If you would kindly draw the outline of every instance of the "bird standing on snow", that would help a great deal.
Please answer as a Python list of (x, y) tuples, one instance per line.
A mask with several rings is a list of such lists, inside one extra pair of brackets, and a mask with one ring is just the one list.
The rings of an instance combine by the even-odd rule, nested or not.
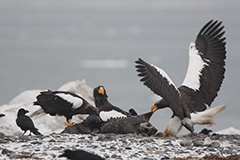
[(108, 100), (108, 96), (104, 87), (100, 85), (101, 86), (95, 87), (93, 93), (95, 105), (99, 110), (99, 114), (100, 118), (104, 121), (106, 121), (112, 118), (118, 118), (132, 116), (127, 112), (126, 112), (119, 108), (111, 104)]
[(193, 124), (214, 124), (213, 116), (227, 107), (223, 106), (206, 110), (211, 104), (216, 97), (217, 93), (220, 89), (224, 76), (225, 71), (226, 45), (223, 28), (220, 22), (211, 20), (201, 29), (195, 41), (190, 44), (189, 51), (189, 63), (187, 73), (183, 83), (179, 88), (176, 87), (166, 73), (161, 69), (156, 66), (149, 64), (141, 59), (140, 58), (135, 62), (137, 63), (136, 67), (142, 82), (156, 94), (162, 97), (163, 99), (157, 102), (152, 106), (151, 110), (155, 111), (162, 108), (168, 107), (173, 111), (173, 115), (163, 135), (165, 136), (170, 135), (176, 135), (181, 129), (183, 124), (190, 132), (194, 132)]
[(81, 114), (90, 114), (88, 115), (94, 114), (98, 115), (98, 109), (87, 102), (85, 99), (78, 95), (74, 93), (63, 91), (53, 91), (47, 90), (49, 91), (44, 91), (40, 93), (41, 94), (37, 96), (37, 101), (33, 103), (35, 104), (33, 105), (39, 105), (44, 111), (52, 116), (58, 115), (60, 116), (64, 116), (66, 119), (66, 127), (71, 126), (73, 124), (68, 122), (72, 119), (73, 114), (74, 115)]
[(16, 124), (25, 132), (21, 135), (24, 135), (28, 129), (29, 130), (31, 135), (31, 132), (35, 134), (36, 135), (41, 135), (41, 133), (37, 130), (39, 129), (35, 128), (33, 121), (29, 118), (31, 117), (26, 116), (25, 114), (29, 112), (29, 111), (22, 108), (18, 110), (16, 122)]
[(68, 149), (66, 150), (65, 150), (63, 154), (58, 157), (66, 157), (71, 160), (103, 160), (105, 159), (95, 154), (87, 152), (88, 151), (81, 150), (77, 150), (73, 151)]

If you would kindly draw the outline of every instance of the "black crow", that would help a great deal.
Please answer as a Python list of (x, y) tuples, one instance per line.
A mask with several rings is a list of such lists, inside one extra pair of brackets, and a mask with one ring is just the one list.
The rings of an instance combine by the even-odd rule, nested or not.
[(95, 154), (87, 152), (88, 151), (80, 150), (81, 149), (73, 151), (68, 149), (66, 150), (65, 150), (63, 154), (58, 157), (66, 157), (71, 160), (103, 160), (105, 159)]
[(30, 132), (30, 136), (31, 134), (31, 132), (35, 134), (36, 135), (41, 135), (41, 133), (37, 130), (39, 129), (35, 128), (33, 121), (29, 118), (31, 117), (26, 116), (25, 114), (29, 112), (29, 111), (22, 108), (18, 110), (16, 122), (16, 124), (25, 132), (21, 135), (24, 135), (28, 129)]

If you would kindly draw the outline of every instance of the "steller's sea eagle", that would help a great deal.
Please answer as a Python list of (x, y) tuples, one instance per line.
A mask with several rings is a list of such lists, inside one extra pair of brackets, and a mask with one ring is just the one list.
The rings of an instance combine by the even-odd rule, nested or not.
[(122, 118), (131, 116), (131, 114), (123, 110), (118, 107), (111, 104), (108, 100), (108, 96), (105, 89), (105, 88), (101, 85), (93, 89), (93, 94), (95, 105), (99, 110), (99, 114), (100, 118), (104, 121), (106, 121), (112, 118)]
[[(35, 104), (33, 105), (39, 105), (44, 111), (52, 116), (58, 115), (60, 116), (64, 116), (66, 119), (66, 127), (74, 125), (71, 123), (69, 123), (72, 118), (72, 116), (79, 114), (88, 114), (89, 116), (98, 117), (98, 109), (90, 104), (85, 99), (78, 95), (74, 93), (65, 91), (53, 91), (49, 90), (47, 91), (42, 91), (37, 97), (37, 101), (33, 103)], [(95, 120), (101, 122), (101, 119), (99, 118)]]
[(176, 135), (181, 129), (183, 124), (190, 132), (194, 131), (193, 124), (214, 124), (213, 116), (225, 108), (227, 106), (223, 106), (206, 110), (211, 104), (216, 97), (217, 93), (220, 89), (224, 76), (225, 71), (226, 45), (223, 28), (222, 23), (216, 20), (212, 20), (203, 26), (197, 36), (195, 42), (190, 43), (189, 50), (189, 62), (186, 76), (181, 86), (177, 88), (166, 73), (161, 69), (154, 65), (148, 63), (139, 58), (136, 62), (137, 73), (139, 72), (138, 76), (141, 77), (141, 81), (156, 94), (163, 98), (154, 104), (151, 109), (154, 113), (158, 109), (168, 107), (173, 111), (173, 115), (163, 135), (163, 136)]

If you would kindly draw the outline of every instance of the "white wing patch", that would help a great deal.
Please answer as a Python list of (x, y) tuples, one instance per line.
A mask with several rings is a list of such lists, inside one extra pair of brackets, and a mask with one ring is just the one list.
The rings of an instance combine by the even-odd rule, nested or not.
[(101, 111), (99, 115), (102, 120), (105, 121), (109, 120), (111, 118), (115, 118), (128, 117), (126, 115), (121, 113), (122, 112), (118, 112), (114, 110), (110, 110), (112, 111)]
[(193, 41), (190, 45), (189, 50), (189, 60), (188, 69), (184, 80), (182, 85), (184, 85), (194, 90), (198, 90), (200, 87), (200, 80), (201, 72), (205, 65), (206, 67), (208, 64), (204, 62), (200, 55), (199, 56), (199, 51), (197, 50), (195, 46), (196, 45)]
[(73, 105), (72, 107), (75, 109), (80, 107), (81, 105), (82, 107), (83, 101), (81, 98), (75, 97), (69, 94), (61, 93), (57, 93), (56, 95), (69, 102), (70, 103), (74, 104)]
[(153, 66), (155, 68), (156, 68), (160, 75), (162, 75), (162, 77), (166, 78), (169, 84), (169, 85), (173, 85), (176, 89), (177, 91), (178, 89), (177, 88), (170, 78), (165, 71), (158, 67), (152, 64), (150, 65)]

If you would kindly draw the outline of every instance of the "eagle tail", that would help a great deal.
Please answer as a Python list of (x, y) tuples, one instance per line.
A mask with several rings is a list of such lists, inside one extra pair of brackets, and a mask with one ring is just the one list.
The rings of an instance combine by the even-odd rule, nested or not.
[(30, 113), (30, 117), (34, 117), (40, 115), (45, 114), (44, 110), (41, 108), (39, 108), (39, 109), (35, 111), (31, 114)]
[(208, 109), (204, 111), (196, 113), (191, 113), (191, 119), (193, 124), (206, 124), (211, 126), (215, 124), (215, 121), (214, 116), (218, 113), (225, 109), (226, 107), (226, 105), (221, 105), (210, 109)]

